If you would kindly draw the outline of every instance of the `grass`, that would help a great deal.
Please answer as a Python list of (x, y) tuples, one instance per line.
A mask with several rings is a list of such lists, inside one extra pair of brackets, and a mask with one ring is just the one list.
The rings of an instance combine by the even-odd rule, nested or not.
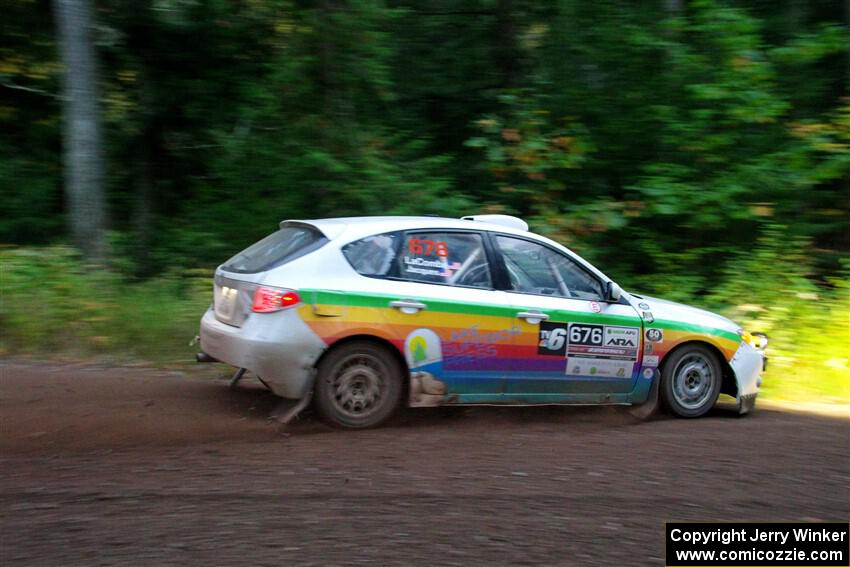
[[(191, 362), (196, 348), (188, 344), (197, 333), (200, 317), (211, 301), (211, 270), (172, 272), (144, 282), (130, 282), (117, 274), (85, 266), (71, 248), (59, 246), (44, 248), (0, 248), (0, 354), (87, 358), (107, 358), (121, 362), (140, 361), (169, 366)], [(755, 293), (751, 278), (744, 275), (720, 289), (711, 306), (751, 330), (767, 332), (771, 339), (768, 354), (770, 361), (763, 385), (763, 397), (777, 399), (845, 403), (850, 401), (850, 281), (836, 281), (830, 288), (818, 287), (799, 277), (789, 279), (788, 271), (762, 277)], [(774, 288), (765, 285), (772, 280)]]
[(197, 332), (200, 317), (211, 301), (211, 273), (206, 271), (167, 274), (147, 282), (132, 283), (113, 273), (85, 266), (71, 249), (64, 247), (52, 247), (43, 249), (0, 249), (0, 314), (0, 351), (4, 354), (30, 354), (87, 357), (106, 355), (123, 360), (143, 360), (161, 364), (166, 364), (190, 360), (196, 350), (188, 345)]

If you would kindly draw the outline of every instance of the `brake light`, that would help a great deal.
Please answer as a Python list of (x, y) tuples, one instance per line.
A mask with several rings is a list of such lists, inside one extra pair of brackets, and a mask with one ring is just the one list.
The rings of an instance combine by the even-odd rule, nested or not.
[(255, 290), (253, 298), (252, 311), (259, 313), (265, 313), (274, 312), (294, 306), (301, 302), (300, 297), (296, 291), (260, 286)]

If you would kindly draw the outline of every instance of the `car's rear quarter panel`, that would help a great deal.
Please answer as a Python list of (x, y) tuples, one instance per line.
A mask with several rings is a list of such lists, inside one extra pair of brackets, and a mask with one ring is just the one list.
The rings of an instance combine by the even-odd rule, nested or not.
[[(427, 309), (414, 314), (406, 314), (390, 306), (390, 302), (410, 294), (398, 293), (382, 294), (359, 291), (348, 292), (343, 300), (336, 294), (313, 289), (314, 304), (301, 307), (298, 314), (329, 346), (345, 338), (361, 335), (375, 336), (392, 344), (405, 359), (412, 370), (417, 365), (405, 341), (416, 331), (426, 329), (436, 334), (440, 342), (439, 378), (446, 382), (449, 396), (458, 392), (499, 392), (500, 386), (494, 383), (504, 379), (511, 366), (515, 350), (513, 336), (518, 331), (504, 328), (509, 317), (513, 317), (513, 310), (509, 305), (481, 304), (451, 301), (421, 294), (412, 297), (427, 303)], [(329, 317), (319, 314), (324, 311), (331, 311), (337, 301), (345, 301), (345, 317)], [(375, 280), (376, 285), (388, 283)]]

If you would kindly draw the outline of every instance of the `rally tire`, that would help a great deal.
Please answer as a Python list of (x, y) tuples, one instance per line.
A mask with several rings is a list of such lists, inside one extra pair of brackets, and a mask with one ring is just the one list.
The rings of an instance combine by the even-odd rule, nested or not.
[(368, 341), (357, 341), (344, 344), (334, 348), (318, 364), (314, 393), (316, 410), (322, 419), (332, 426), (349, 429), (365, 429), (379, 426), (392, 416), (401, 404), (403, 389), (402, 385), (403, 367), (396, 357), (385, 347)]
[(706, 414), (715, 404), (719, 396), (722, 382), (722, 368), (716, 353), (707, 346), (695, 344), (684, 346), (676, 350), (665, 360), (661, 376), (661, 395), (665, 408), (676, 416), (686, 418), (695, 418)]

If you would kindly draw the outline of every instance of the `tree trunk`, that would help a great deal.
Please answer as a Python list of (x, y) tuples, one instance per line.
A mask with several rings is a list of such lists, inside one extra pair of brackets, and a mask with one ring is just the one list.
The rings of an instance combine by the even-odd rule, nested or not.
[(513, 8), (513, 0), (499, 0), (496, 10), (496, 26), (497, 42), (495, 55), (496, 63), (500, 71), (500, 88), (506, 88), (514, 87), (519, 58)]
[(137, 154), (135, 158), (135, 206), (133, 212), (133, 221), (136, 237), (134, 245), (134, 253), (136, 264), (136, 276), (141, 278), (152, 275), (152, 260), (150, 252), (153, 215), (153, 184), (151, 151), (153, 142), (152, 136), (143, 136), (140, 141)]
[(676, 17), (682, 15), (684, 8), (684, 0), (664, 0), (664, 8), (666, 12), (668, 17)]
[(60, 55), (64, 68), (62, 83), (63, 115), (63, 153), (66, 208), (73, 242), (91, 260), (103, 260), (106, 254), (105, 228), (106, 222), (103, 151), (102, 147), (96, 62), (92, 33), (93, 25), (90, 0), (54, 0), (54, 12), (59, 40)]
[[(850, 39), (850, 0), (845, 0), (845, 23), (847, 30), (847, 39)], [(845, 75), (846, 82), (845, 89), (850, 88), (850, 49), (848, 49), (845, 56), (846, 58), (846, 77)]]

